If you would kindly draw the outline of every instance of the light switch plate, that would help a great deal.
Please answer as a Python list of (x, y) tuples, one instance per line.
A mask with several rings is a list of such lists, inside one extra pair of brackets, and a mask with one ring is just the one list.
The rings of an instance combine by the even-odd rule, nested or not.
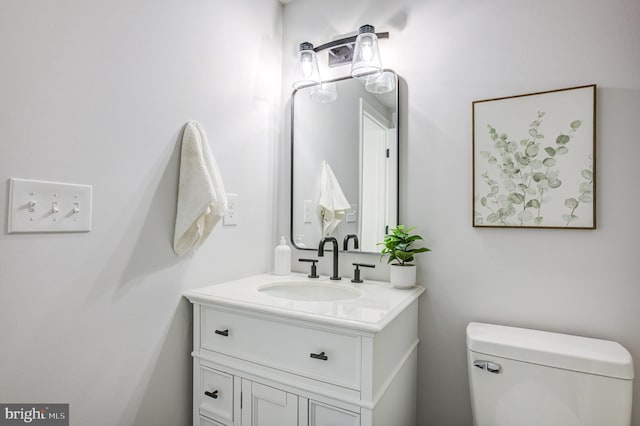
[(92, 186), (66, 183), (10, 178), (10, 185), (8, 227), (8, 233), (36, 233), (59, 232), (89, 232), (91, 228), (92, 202)]

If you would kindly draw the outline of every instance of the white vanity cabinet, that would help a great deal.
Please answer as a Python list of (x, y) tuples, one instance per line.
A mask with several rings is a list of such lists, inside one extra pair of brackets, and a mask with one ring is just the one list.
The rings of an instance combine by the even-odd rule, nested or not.
[[(415, 426), (416, 397), (418, 296), (424, 291), (420, 288), (402, 294), (403, 301), (379, 323), (361, 322), (339, 316), (338, 310), (351, 310), (366, 309), (368, 301), (370, 310), (376, 310), (367, 296), (347, 303), (328, 303), (299, 305), (274, 302), (270, 306), (270, 299), (242, 300), (242, 291), (233, 292), (242, 301), (233, 303), (213, 285), (205, 290), (195, 290), (185, 294), (193, 304), (194, 332), (193, 369), (193, 424), (201, 426), (380, 426)], [(328, 310), (323, 315), (318, 315), (318, 309)]]

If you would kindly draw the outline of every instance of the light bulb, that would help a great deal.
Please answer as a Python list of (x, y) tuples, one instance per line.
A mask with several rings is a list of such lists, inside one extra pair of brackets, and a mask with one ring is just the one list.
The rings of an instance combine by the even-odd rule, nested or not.
[(372, 44), (370, 39), (366, 39), (368, 40), (363, 40), (361, 44), (361, 57), (363, 61), (371, 61), (372, 57), (373, 57)]
[(313, 62), (311, 56), (303, 53), (301, 56), (301, 64), (302, 72), (304, 77), (308, 77), (312, 75), (314, 70), (313, 66)]

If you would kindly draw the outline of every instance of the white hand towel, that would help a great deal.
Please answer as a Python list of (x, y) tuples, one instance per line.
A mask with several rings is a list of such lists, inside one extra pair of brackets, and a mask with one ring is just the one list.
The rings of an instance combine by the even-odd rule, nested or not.
[(319, 205), (321, 210), (321, 215), (323, 219), (323, 236), (329, 236), (333, 232), (340, 222), (344, 219), (346, 212), (352, 208), (347, 200), (329, 164), (323, 160), (321, 171), (321, 181)]
[(224, 186), (215, 160), (209, 148), (205, 133), (200, 124), (194, 121), (189, 121), (185, 126), (182, 141), (177, 211), (173, 248), (176, 254), (182, 255), (191, 249), (199, 248), (210, 234), (215, 226), (224, 215), (227, 208), (227, 201)]

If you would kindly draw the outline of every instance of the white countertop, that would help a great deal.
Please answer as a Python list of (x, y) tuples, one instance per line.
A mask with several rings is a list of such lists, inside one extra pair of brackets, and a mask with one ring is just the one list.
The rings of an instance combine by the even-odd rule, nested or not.
[[(364, 283), (354, 284), (347, 278), (337, 281), (331, 281), (325, 276), (315, 279), (310, 279), (304, 274), (293, 273), (287, 276), (280, 276), (272, 274), (263, 274), (188, 291), (183, 294), (193, 303), (215, 304), (267, 313), (370, 332), (379, 332), (401, 312), (424, 292), (424, 288), (418, 285), (408, 289), (396, 289), (390, 283), (364, 280)], [(260, 287), (276, 282), (288, 282), (291, 281), (307, 281), (311, 283), (324, 283), (358, 289), (362, 294), (352, 299), (333, 301), (308, 301), (277, 298), (258, 291)]]

